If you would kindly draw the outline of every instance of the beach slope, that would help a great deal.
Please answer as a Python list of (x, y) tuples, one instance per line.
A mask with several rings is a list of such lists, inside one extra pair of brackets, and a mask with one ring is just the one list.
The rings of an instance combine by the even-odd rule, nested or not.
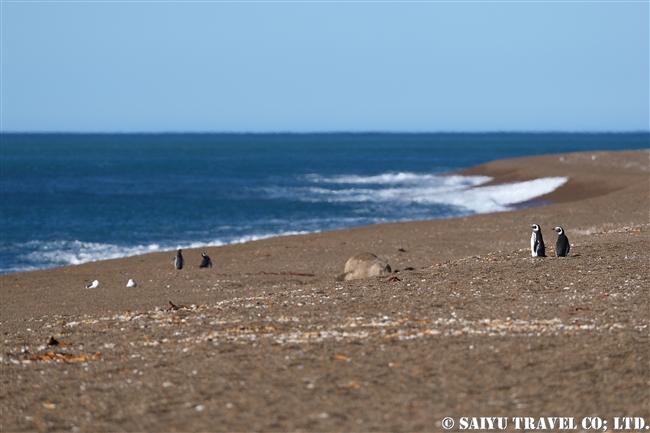
[[(554, 204), (456, 219), (384, 224), (315, 234), (274, 238), (250, 243), (205, 249), (215, 267), (199, 269), (201, 249), (184, 251), (187, 267), (176, 271), (171, 264), (173, 251), (34, 272), (0, 275), (2, 299), (2, 430), (250, 431), (255, 430), (290, 431), (438, 431), (443, 417), (479, 416), (528, 417), (555, 416), (575, 417), (598, 416), (612, 424), (614, 416), (644, 417), (649, 424), (650, 344), (648, 322), (650, 295), (647, 267), (650, 258), (648, 150), (552, 155), (497, 161), (460, 172), (492, 176), (494, 184), (557, 176), (569, 177), (565, 184), (541, 200)], [(399, 272), (384, 276), (343, 282), (336, 280), (350, 255), (370, 251)], [(528, 246), (531, 223), (541, 224), (549, 257), (532, 259)], [(567, 258), (555, 258), (552, 252), (557, 235), (550, 229), (561, 224), (573, 245)], [(130, 277), (139, 283), (134, 289), (125, 287)], [(84, 289), (97, 278), (99, 289)]]

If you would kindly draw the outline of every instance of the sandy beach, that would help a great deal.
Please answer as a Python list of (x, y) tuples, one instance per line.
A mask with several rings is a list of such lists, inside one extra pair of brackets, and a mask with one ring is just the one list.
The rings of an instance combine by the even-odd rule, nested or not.
[[(240, 244), (184, 251), (185, 269), (172, 268), (173, 251), (32, 272), (1, 275), (2, 386), (0, 391), (1, 431), (443, 431), (443, 418), (452, 417), (457, 431), (461, 417), (507, 417), (512, 431), (517, 417), (573, 417), (580, 432), (585, 417), (600, 417), (612, 429), (616, 417), (641, 417), (650, 426), (650, 288), (648, 270), (650, 262), (650, 151), (557, 154), (497, 161), (459, 172), (494, 177), (491, 185), (563, 175), (569, 182), (537, 201), (552, 204), (454, 219), (382, 224), (314, 234), (287, 236)], [(337, 281), (349, 257), (358, 252), (372, 252), (396, 271), (390, 275), (350, 281)], [(532, 222), (541, 225), (549, 257), (532, 259), (529, 242)], [(563, 226), (572, 245), (568, 257), (554, 257), (555, 226)], [(212, 258), (213, 268), (199, 268), (203, 250)], [(84, 288), (95, 279), (101, 284), (95, 289)], [(138, 282), (135, 288), (125, 287), (129, 278)]]

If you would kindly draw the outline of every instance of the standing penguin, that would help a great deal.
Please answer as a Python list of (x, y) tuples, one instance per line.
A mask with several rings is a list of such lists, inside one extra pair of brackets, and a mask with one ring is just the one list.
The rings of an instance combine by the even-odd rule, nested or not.
[(182, 249), (178, 249), (177, 255), (176, 256), (173, 261), (173, 263), (176, 269), (180, 269), (179, 270), (183, 268), (184, 260), (182, 254)]
[(536, 224), (529, 224), (533, 231), (531, 238), (531, 247), (532, 257), (545, 257), (545, 247), (544, 242), (542, 237), (541, 228)]
[(554, 231), (558, 232), (558, 238), (556, 244), (555, 251), (556, 257), (566, 257), (570, 250), (570, 244), (568, 239), (564, 232), (563, 228), (558, 226), (553, 229)]
[(200, 265), (200, 268), (212, 267), (212, 263), (210, 258), (211, 257), (207, 256), (203, 251), (201, 255), (202, 255), (203, 259)]

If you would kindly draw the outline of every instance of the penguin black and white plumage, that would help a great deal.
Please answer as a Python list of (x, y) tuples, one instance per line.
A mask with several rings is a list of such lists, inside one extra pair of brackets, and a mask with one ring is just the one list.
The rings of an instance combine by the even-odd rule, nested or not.
[(210, 258), (211, 257), (207, 256), (203, 251), (201, 255), (202, 255), (203, 259), (200, 265), (200, 268), (212, 267), (212, 263)]
[(94, 280), (94, 281), (86, 286), (87, 289), (93, 289), (99, 287), (99, 283), (98, 280)]
[(180, 269), (179, 270), (183, 268), (184, 260), (182, 254), (182, 249), (178, 249), (177, 255), (176, 256), (173, 261), (173, 263), (176, 269)]
[(532, 257), (545, 257), (545, 247), (544, 242), (542, 237), (541, 228), (536, 224), (529, 224), (533, 231), (531, 238), (531, 247)]
[(558, 232), (558, 238), (556, 244), (555, 251), (556, 257), (566, 257), (570, 250), (570, 244), (568, 239), (564, 232), (563, 228), (558, 226), (553, 229), (554, 231)]

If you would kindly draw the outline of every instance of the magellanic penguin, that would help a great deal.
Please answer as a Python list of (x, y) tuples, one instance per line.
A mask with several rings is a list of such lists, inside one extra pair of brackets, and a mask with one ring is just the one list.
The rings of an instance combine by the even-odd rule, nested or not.
[(98, 280), (94, 280), (94, 281), (86, 286), (87, 289), (93, 289), (99, 287), (99, 283)]
[(554, 231), (558, 232), (558, 238), (556, 244), (555, 251), (556, 257), (566, 257), (570, 250), (570, 243), (567, 237), (564, 232), (563, 228), (558, 226), (553, 229)]
[(173, 263), (176, 269), (180, 269), (179, 270), (183, 268), (184, 260), (182, 254), (182, 249), (178, 249), (177, 255), (176, 256), (173, 261)]
[(202, 255), (203, 259), (200, 265), (200, 268), (212, 267), (212, 263), (210, 258), (211, 257), (207, 256), (203, 251), (201, 255)]
[(530, 224), (530, 226), (533, 230), (531, 238), (531, 247), (532, 257), (545, 257), (545, 247), (544, 242), (542, 237), (541, 228), (536, 224)]

